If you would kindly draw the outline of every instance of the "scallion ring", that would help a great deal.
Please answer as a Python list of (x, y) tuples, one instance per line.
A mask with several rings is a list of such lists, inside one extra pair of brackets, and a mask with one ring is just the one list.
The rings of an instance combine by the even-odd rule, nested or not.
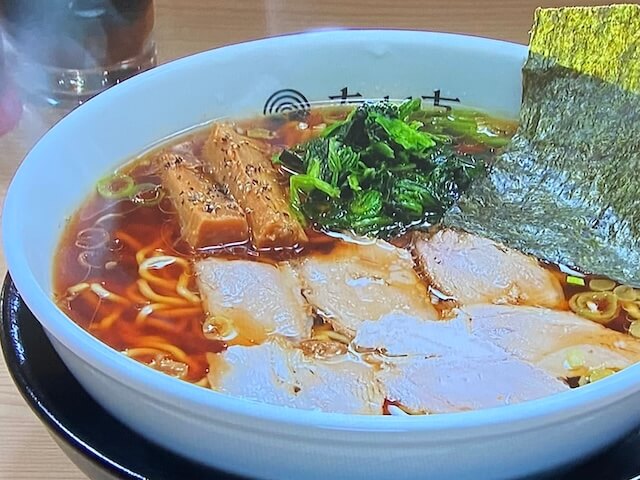
[[(635, 320), (640, 321), (640, 301), (631, 302), (629, 301), (622, 301), (621, 304), (622, 308), (626, 311), (629, 317)], [(637, 332), (640, 333), (640, 326), (639, 324)]]
[(136, 204), (146, 206), (153, 206), (158, 204), (163, 199), (163, 192), (160, 185), (151, 183), (142, 183), (134, 186), (133, 190), (130, 195), (131, 201)]
[(617, 296), (619, 300), (624, 301), (634, 301), (636, 298), (636, 293), (633, 287), (626, 285), (620, 285), (613, 289), (613, 293)]
[(120, 199), (128, 197), (133, 193), (135, 186), (134, 180), (129, 175), (116, 173), (98, 181), (97, 188), (98, 193), (103, 197), (107, 199)]
[(584, 292), (576, 294), (569, 299), (569, 306), (572, 311), (585, 318), (605, 325), (618, 315), (619, 311), (618, 299), (616, 295), (609, 291), (602, 291), (600, 292)]
[(616, 285), (615, 281), (608, 279), (597, 278), (590, 280), (589, 284), (589, 288), (594, 291), (609, 291), (614, 289)]

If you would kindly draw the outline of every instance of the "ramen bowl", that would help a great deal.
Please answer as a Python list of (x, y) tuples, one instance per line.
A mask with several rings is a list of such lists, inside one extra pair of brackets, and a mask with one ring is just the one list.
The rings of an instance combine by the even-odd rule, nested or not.
[(368, 478), (372, 479), (453, 478), (514, 478), (574, 463), (615, 441), (640, 422), (640, 367), (634, 366), (596, 383), (534, 401), (492, 409), (427, 416), (361, 416), (291, 409), (228, 396), (170, 377), (146, 367), (103, 344), (73, 322), (53, 303), (53, 258), (67, 219), (106, 173), (169, 136), (214, 119), (306, 109), (316, 101), (352, 102), (359, 99), (421, 97), (425, 102), (446, 108), (458, 103), (515, 118), (520, 105), (521, 71), (527, 51), (524, 46), (467, 36), (405, 31), (324, 31), (274, 38), (221, 48), (169, 63), (118, 85), (76, 109), (47, 133), (29, 153), (11, 183), (3, 213), (3, 239), (9, 270), (27, 305), (39, 319), (60, 357), (83, 386), (106, 410), (148, 439), (189, 458), (234, 473), (259, 478)]

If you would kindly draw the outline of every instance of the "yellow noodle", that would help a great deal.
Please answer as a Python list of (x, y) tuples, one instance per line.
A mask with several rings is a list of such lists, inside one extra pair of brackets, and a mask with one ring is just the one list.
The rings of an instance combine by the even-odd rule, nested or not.
[(175, 264), (182, 266), (186, 270), (190, 264), (184, 259), (170, 255), (162, 255), (155, 255), (143, 260), (143, 262), (139, 265), (148, 269), (159, 269)]
[(122, 314), (122, 310), (116, 310), (102, 319), (98, 324), (98, 328), (102, 329), (106, 329), (111, 327), (115, 322)]
[(163, 309), (158, 315), (159, 317), (168, 318), (178, 318), (186, 316), (191, 315), (202, 313), (202, 309), (198, 307), (183, 307), (185, 308)]
[(149, 304), (142, 307), (136, 317), (135, 323), (138, 325), (143, 325), (147, 317), (156, 311), (165, 309), (170, 308), (170, 306), (162, 303), (152, 303), (154, 304)]
[[(151, 284), (159, 286), (168, 290), (175, 291), (182, 297), (192, 303), (200, 303), (200, 297), (188, 288), (190, 277), (188, 274), (189, 265), (187, 261), (181, 258), (165, 255), (162, 256), (150, 257), (142, 262), (139, 269), (140, 276)], [(160, 268), (170, 265), (176, 264), (182, 267), (184, 271), (179, 278), (177, 284), (174, 281), (158, 277), (152, 274), (150, 270), (154, 268), (154, 262), (166, 262)]]
[(172, 297), (161, 295), (155, 292), (151, 287), (147, 281), (143, 279), (139, 279), (137, 282), (138, 287), (141, 293), (151, 301), (155, 303), (162, 303), (175, 306), (189, 306), (190, 304), (188, 301), (182, 298)]
[(157, 348), (152, 348), (146, 347), (140, 348), (129, 348), (121, 352), (130, 357), (134, 358), (146, 355), (155, 355), (167, 353), (165, 351)]
[(141, 278), (147, 281), (148, 283), (171, 291), (175, 291), (177, 286), (175, 281), (163, 278), (153, 275), (148, 269), (140, 267), (139, 274)]
[(98, 283), (92, 283), (90, 286), (91, 291), (97, 295), (100, 299), (104, 299), (127, 306), (131, 303), (125, 298), (106, 289), (105, 287)]
[(186, 325), (182, 324), (181, 326), (179, 322), (174, 322), (170, 319), (166, 319), (158, 318), (154, 316), (149, 316), (146, 320), (146, 325), (156, 328), (175, 335), (176, 334), (185, 330)]
[(149, 247), (142, 249), (138, 250), (136, 253), (136, 260), (138, 265), (139, 265), (143, 262), (146, 257), (147, 253), (151, 251), (153, 246), (149, 246)]
[(148, 254), (152, 252), (157, 249), (160, 245), (161, 244), (161, 240), (159, 240), (145, 248), (138, 250), (136, 254), (136, 260), (139, 266), (144, 261)]
[(136, 303), (143, 304), (149, 301), (148, 299), (140, 294), (137, 285), (134, 283), (130, 284), (125, 291), (128, 298), (129, 298)]
[(174, 345), (167, 343), (164, 339), (160, 342), (151, 340), (148, 340), (148, 337), (143, 337), (139, 339), (139, 343), (141, 347), (152, 348), (156, 348), (171, 354), (174, 359), (188, 364), (188, 357), (184, 351)]
[(166, 341), (163, 337), (155, 335), (146, 335), (148, 336), (143, 336), (139, 338), (140, 341), (149, 342), (162, 343)]
[(172, 291), (176, 291), (176, 282), (173, 280), (161, 278), (151, 273), (151, 270), (159, 270), (167, 266), (174, 265), (182, 266), (183, 270), (187, 270), (189, 265), (188, 265), (187, 261), (178, 257), (166, 255), (157, 255), (144, 259), (139, 265), (139, 275), (150, 283)]
[(73, 296), (74, 296), (82, 292), (90, 287), (89, 283), (83, 282), (82, 282), (72, 286), (67, 289), (67, 293), (72, 295)]
[(200, 296), (193, 292), (188, 288), (188, 285), (190, 278), (189, 274), (183, 273), (179, 278), (176, 290), (178, 294), (192, 303), (200, 303)]

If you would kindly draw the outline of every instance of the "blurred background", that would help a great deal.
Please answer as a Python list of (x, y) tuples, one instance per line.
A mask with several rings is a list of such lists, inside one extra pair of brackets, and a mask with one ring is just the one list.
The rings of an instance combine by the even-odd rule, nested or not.
[[(151, 0), (78, 0), (86, 16), (97, 15), (95, 10), (114, 7), (132, 15), (124, 24), (114, 20), (107, 35), (117, 47), (109, 59), (94, 51), (94, 60), (105, 62), (118, 61), (130, 54), (143, 56), (141, 62), (156, 62), (149, 54), (150, 41), (157, 48), (157, 62), (162, 63), (187, 55), (219, 46), (268, 36), (314, 29), (359, 27), (415, 29), (471, 34), (526, 44), (535, 8), (540, 6), (595, 5), (604, 3), (595, 1), (489, 0), (155, 0), (155, 16), (150, 17)], [(0, 450), (0, 479), (25, 480), (55, 479), (64, 480), (86, 479), (58, 448), (18, 394), (4, 365), (0, 359), (0, 420), (2, 443)], [(68, 109), (35, 102), (7, 79), (16, 75), (16, 67), (9, 55), (0, 53), (0, 203), (4, 198), (9, 181), (27, 151)], [(56, 5), (76, 4), (71, 0), (0, 0), (0, 15), (10, 20), (8, 12), (26, 8), (40, 8), (39, 29), (32, 34), (37, 43), (12, 45), (11, 48), (26, 48), (36, 55), (50, 54), (51, 43), (44, 41), (44, 33), (55, 36), (60, 34), (61, 24), (56, 24), (52, 13)], [(92, 64), (73, 63), (84, 57), (85, 50), (70, 59), (58, 59), (63, 63), (71, 60), (71, 67), (84, 66), (92, 69)], [(29, 87), (37, 81), (35, 76), (25, 81), (23, 87)], [(0, 251), (0, 273), (6, 270)], [(126, 45), (137, 46), (131, 52)]]
[(346, 27), (394, 28), (428, 30), (461, 33), (484, 36), (521, 43), (527, 43), (535, 7), (551, 7), (575, 5), (598, 5), (608, 2), (588, 0), (576, 1), (506, 0), (256, 0), (222, 1), (210, 0), (156, 0), (157, 41), (161, 61), (185, 55), (211, 47), (261, 37), (318, 28)]
[[(533, 13), (537, 6), (558, 6), (564, 4), (598, 4), (587, 0), (580, 2), (465, 0), (405, 0), (393, 2), (355, 0), (347, 1), (244, 0), (240, 1), (194, 0), (169, 1), (137, 0), (0, 0), (0, 28), (4, 34), (4, 62), (0, 53), (0, 95), (11, 77), (22, 92), (21, 98), (26, 103), (43, 102), (69, 109), (108, 87), (134, 74), (166, 61), (218, 46), (268, 36), (315, 29), (359, 27), (417, 29), (471, 34), (526, 43)], [(6, 91), (4, 101), (0, 101), (0, 110), (6, 118), (0, 122), (0, 133), (16, 120), (16, 111), (7, 111)], [(12, 97), (9, 106), (16, 102)]]

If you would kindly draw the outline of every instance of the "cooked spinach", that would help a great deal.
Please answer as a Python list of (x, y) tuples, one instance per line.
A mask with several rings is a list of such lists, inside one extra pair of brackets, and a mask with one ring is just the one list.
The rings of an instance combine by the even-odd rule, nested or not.
[[(346, 118), (327, 127), (320, 136), (306, 143), (283, 151), (274, 157), (274, 162), (282, 164), (293, 173), (290, 178), (290, 205), (293, 212), (304, 222), (310, 221), (319, 228), (331, 230), (350, 230), (356, 233), (386, 236), (403, 232), (408, 226), (436, 223), (469, 184), (485, 167), (483, 157), (458, 152), (453, 137), (447, 132), (456, 130), (449, 127), (456, 122), (444, 120), (446, 127), (428, 128), (441, 113), (435, 111), (428, 115), (422, 110), (420, 98), (396, 104), (385, 101), (363, 104), (351, 111)], [(469, 136), (467, 132), (459, 132), (463, 136)]]

